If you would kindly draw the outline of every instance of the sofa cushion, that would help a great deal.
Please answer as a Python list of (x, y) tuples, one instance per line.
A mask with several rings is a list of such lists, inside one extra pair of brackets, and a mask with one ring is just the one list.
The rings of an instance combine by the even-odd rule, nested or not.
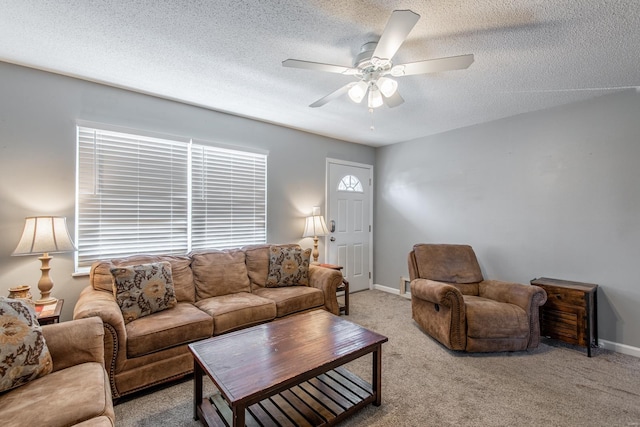
[(276, 317), (276, 305), (274, 301), (246, 292), (242, 292), (205, 299), (197, 302), (196, 306), (213, 317), (214, 327), (214, 335), (219, 335), (226, 332), (266, 322), (272, 320)]
[(191, 254), (192, 260), (192, 267), (196, 291), (196, 300), (200, 300), (212, 297), (219, 296), (241, 292), (250, 292), (250, 283), (245, 263), (245, 254), (240, 250), (217, 250)]
[(165, 261), (170, 262), (176, 298), (178, 302), (195, 302), (195, 290), (192, 271), (191, 268), (191, 259), (187, 256), (176, 256), (164, 255), (158, 257), (160, 261)]
[(295, 247), (289, 247), (271, 246), (269, 252), (269, 274), (265, 286), (268, 287), (276, 287), (296, 285), (308, 285), (309, 279), (309, 260), (311, 253), (310, 249), (305, 250)]
[(156, 313), (146, 317), (138, 319), (126, 325), (127, 339), (127, 357), (136, 357), (206, 338), (211, 337), (213, 333), (213, 320), (211, 316), (200, 310), (190, 303), (183, 302), (177, 304), (174, 308)]
[(324, 295), (321, 289), (305, 286), (287, 286), (289, 287), (269, 288), (262, 288), (254, 290), (254, 294), (274, 301), (276, 305), (276, 317), (282, 317), (294, 313), (314, 308), (321, 307), (324, 305)]
[(0, 392), (20, 386), (30, 381), (50, 373), (53, 369), (52, 359), (44, 338), (33, 307), (21, 300), (1, 297), (0, 302)]
[[(270, 247), (275, 245), (259, 244), (257, 245), (250, 245), (242, 248), (246, 256), (246, 264), (247, 272), (251, 282), (252, 289), (265, 286), (269, 272)], [(281, 245), (276, 245), (280, 247), (300, 247), (296, 244), (283, 244)]]
[(110, 392), (110, 388), (106, 372), (101, 364), (96, 362), (89, 362), (54, 372), (44, 377), (39, 378), (19, 388), (0, 395), (0, 412), (3, 420), (2, 427), (15, 426), (71, 426), (96, 417), (105, 417), (109, 420), (114, 420), (114, 415)]
[(114, 279), (113, 286), (113, 291), (116, 301), (122, 312), (125, 324), (134, 320), (175, 306), (177, 302), (174, 290), (170, 262), (163, 262), (111, 268), (111, 273)]
[(496, 339), (501, 339), (526, 338), (529, 334), (529, 320), (526, 312), (521, 308), (513, 304), (499, 302), (481, 297), (465, 295), (463, 296), (466, 308), (467, 328), (467, 336), (471, 338)]

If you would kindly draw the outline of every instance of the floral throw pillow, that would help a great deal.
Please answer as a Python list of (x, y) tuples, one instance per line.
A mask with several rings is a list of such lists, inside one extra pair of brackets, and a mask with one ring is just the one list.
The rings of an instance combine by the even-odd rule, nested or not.
[(303, 285), (307, 286), (309, 282), (309, 261), (311, 253), (311, 249), (302, 250), (300, 247), (289, 247), (271, 246), (269, 252), (269, 272), (265, 286), (268, 287), (279, 287), (295, 285)]
[(115, 267), (110, 269), (113, 279), (113, 292), (116, 300), (122, 312), (125, 324), (137, 319), (176, 306), (177, 302), (172, 277), (171, 265), (167, 261), (123, 267)]
[(32, 380), (50, 373), (53, 368), (53, 363), (34, 309), (23, 301), (1, 297), (0, 302), (0, 392), (20, 386)]

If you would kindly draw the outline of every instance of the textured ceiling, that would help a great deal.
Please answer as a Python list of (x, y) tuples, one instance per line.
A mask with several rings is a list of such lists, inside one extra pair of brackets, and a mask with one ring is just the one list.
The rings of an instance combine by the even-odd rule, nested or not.
[[(637, 0), (413, 0), (405, 1), (285, 0), (271, 1), (163, 0), (0, 0), (0, 60), (117, 86), (306, 131), (373, 146), (381, 146), (518, 114), (581, 100), (640, 85), (640, 7)], [(393, 110), (383, 106), (370, 114), (364, 104), (354, 104), (345, 95), (318, 109), (307, 106), (354, 79), (349, 76), (282, 67), (281, 62), (288, 58), (350, 66), (363, 43), (378, 39), (393, 9), (410, 9), (422, 16), (394, 58), (395, 64), (472, 53), (476, 60), (468, 69), (398, 78), (399, 90), (406, 102)]]

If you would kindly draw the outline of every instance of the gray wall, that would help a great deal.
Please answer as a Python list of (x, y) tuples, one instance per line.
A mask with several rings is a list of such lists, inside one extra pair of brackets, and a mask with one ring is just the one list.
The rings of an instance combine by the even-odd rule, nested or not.
[[(301, 239), (305, 216), (310, 214), (313, 206), (324, 206), (326, 157), (373, 164), (376, 152), (373, 148), (309, 134), (298, 131), (71, 78), (0, 62), (0, 237), (0, 295), (6, 296), (10, 287), (28, 283), (35, 298), (39, 295), (36, 284), (40, 276), (40, 262), (36, 256), (10, 257), (20, 237), (25, 217), (33, 215), (65, 215), (73, 238), (75, 199), (75, 126), (78, 119), (235, 145), (268, 150), (268, 242), (299, 242), (306, 247), (313, 247), (312, 238)], [(63, 320), (70, 319), (78, 294), (89, 283), (86, 276), (73, 278), (73, 254), (53, 254), (51, 275), (55, 283), (53, 295), (65, 299)]]
[(637, 265), (640, 259), (640, 93), (628, 91), (558, 108), (518, 116), (378, 149), (376, 159), (376, 203), (375, 220), (376, 242), (374, 261), (375, 284), (397, 287), (401, 276), (407, 275), (406, 257), (413, 244), (421, 242), (470, 244), (474, 247), (486, 277), (528, 283), (530, 279), (544, 276), (599, 284), (599, 332), (602, 339), (638, 348), (640, 344), (640, 289)]
[[(633, 91), (472, 127), (378, 149), (343, 142), (144, 95), (0, 62), (0, 273), (0, 295), (6, 295), (9, 287), (28, 283), (36, 297), (40, 263), (36, 257), (10, 257), (21, 234), (25, 216), (50, 214), (66, 216), (72, 230), (74, 225), (75, 183), (75, 123), (78, 119), (269, 150), (268, 239), (272, 243), (298, 241), (311, 248), (311, 239), (300, 240), (304, 219), (314, 205), (324, 205), (325, 157), (376, 165), (375, 210), (374, 283), (397, 288), (400, 277), (407, 274), (406, 255), (415, 242), (469, 243), (475, 247), (486, 277), (527, 282), (533, 277), (548, 276), (601, 284), (599, 304), (600, 337), (610, 341), (640, 348), (640, 292), (633, 266), (640, 260), (640, 170), (636, 164), (640, 156), (640, 95)], [(72, 278), (73, 262), (72, 254), (59, 254), (51, 261), (55, 295), (66, 299), (63, 319), (69, 319), (79, 291), (89, 282), (86, 277)]]

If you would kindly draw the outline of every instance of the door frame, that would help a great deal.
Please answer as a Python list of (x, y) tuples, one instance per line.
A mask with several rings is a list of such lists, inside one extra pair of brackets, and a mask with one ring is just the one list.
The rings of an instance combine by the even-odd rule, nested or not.
[[(374, 234), (373, 219), (374, 179), (373, 180), (374, 167), (373, 165), (326, 157), (325, 185), (325, 208), (324, 217), (328, 219), (329, 209), (329, 200), (330, 187), (329, 183), (330, 179), (330, 164), (358, 167), (369, 170), (369, 185), (370, 189), (369, 206), (369, 222), (371, 229), (369, 233), (369, 281), (369, 290), (373, 289), (373, 232)], [(329, 245), (325, 241), (324, 254), (324, 260), (328, 259), (329, 249)]]

